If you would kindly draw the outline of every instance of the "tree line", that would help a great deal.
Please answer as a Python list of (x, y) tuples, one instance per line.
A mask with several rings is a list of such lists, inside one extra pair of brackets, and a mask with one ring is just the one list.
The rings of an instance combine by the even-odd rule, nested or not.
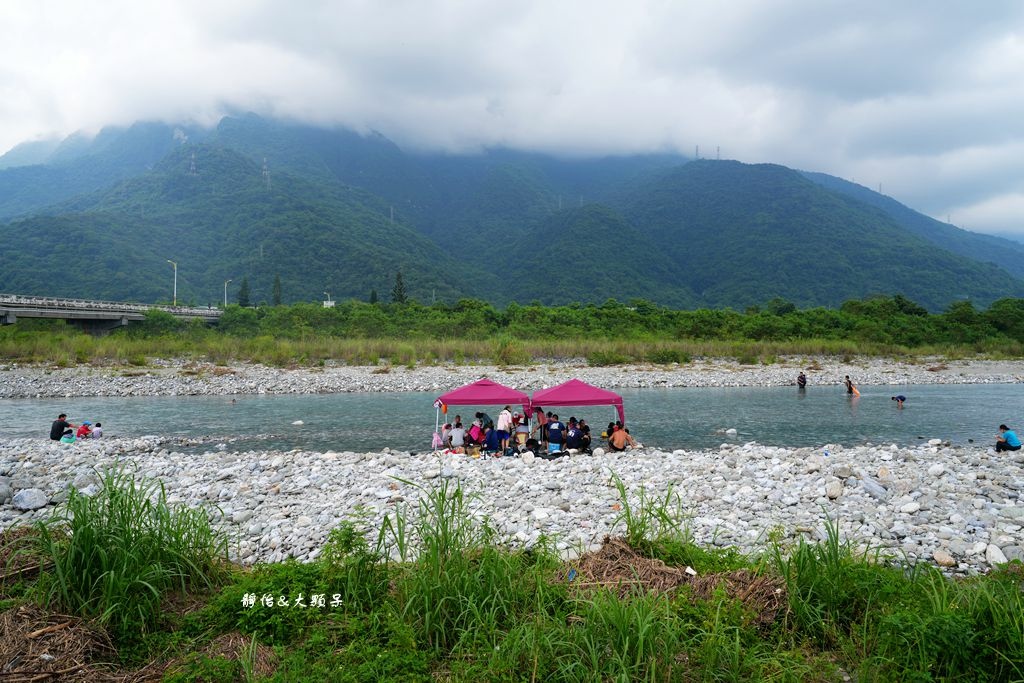
[[(902, 296), (877, 296), (844, 302), (839, 308), (818, 307), (801, 309), (783, 299), (773, 299), (764, 305), (740, 311), (729, 309), (678, 310), (638, 299), (623, 303), (610, 298), (602, 304), (572, 304), (557, 306), (512, 303), (502, 309), (482, 300), (462, 299), (454, 304), (440, 303), (426, 305), (400, 295), (397, 303), (340, 301), (331, 309), (312, 303), (251, 307), (228, 305), (217, 328), (219, 334), (241, 337), (267, 336), (285, 339), (298, 339), (316, 336), (363, 338), (444, 339), (488, 339), (500, 336), (536, 340), (575, 338), (641, 341), (712, 340), (759, 341), (788, 341), (806, 339), (841, 340), (915, 348), (928, 345), (1009, 342), (1024, 343), (1024, 299), (1003, 298), (984, 309), (977, 308), (969, 301), (957, 301), (941, 313), (929, 313), (925, 308)], [(154, 310), (143, 324), (125, 333), (140, 335), (179, 333), (188, 326), (168, 315)]]

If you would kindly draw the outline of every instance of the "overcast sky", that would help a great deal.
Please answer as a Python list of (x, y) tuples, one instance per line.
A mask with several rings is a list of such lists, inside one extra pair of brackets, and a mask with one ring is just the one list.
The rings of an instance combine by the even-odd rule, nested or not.
[(976, 231), (1024, 232), (1024, 1), (760, 0), (659, 1), (549, 0), (294, 1), (246, 0), (115, 0), (91, 1), (0, 0), (0, 153), (22, 141), (146, 119), (214, 123), (225, 110), (237, 110), (379, 131), (406, 147), (468, 151), (492, 144), (575, 155), (674, 150), (714, 157), (773, 163), (838, 175), (883, 192), (927, 214)]

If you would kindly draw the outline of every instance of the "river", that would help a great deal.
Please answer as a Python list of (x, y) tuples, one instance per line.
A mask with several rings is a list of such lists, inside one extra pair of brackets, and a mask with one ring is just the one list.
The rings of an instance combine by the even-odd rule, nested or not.
[[(800, 393), (795, 387), (622, 389), (630, 432), (644, 444), (667, 449), (711, 449), (722, 443), (754, 441), (765, 445), (806, 446), (833, 443), (853, 445), (866, 443), (911, 445), (936, 437), (958, 444), (993, 442), (999, 423), (1024, 428), (1024, 392), (1019, 384), (950, 384), (942, 385), (862, 386), (860, 398), (849, 398), (840, 387), (811, 387)], [(0, 438), (47, 437), (51, 420), (64, 411), (76, 425), (85, 419), (102, 422), (107, 436), (133, 436), (154, 434), (226, 441), (231, 450), (289, 449), (370, 451), (384, 449), (421, 451), (429, 448), (435, 420), (432, 394), (410, 393), (343, 393), (339, 394), (146, 397), (96, 397), (57, 399), (0, 399)], [(612, 407), (561, 408), (546, 405), (565, 421), (571, 416), (586, 418), (597, 435), (614, 416)], [(889, 397), (903, 393), (909, 398), (901, 411)], [(474, 407), (452, 407), (451, 418), (457, 411), (470, 420)], [(495, 418), (500, 407), (485, 408)]]

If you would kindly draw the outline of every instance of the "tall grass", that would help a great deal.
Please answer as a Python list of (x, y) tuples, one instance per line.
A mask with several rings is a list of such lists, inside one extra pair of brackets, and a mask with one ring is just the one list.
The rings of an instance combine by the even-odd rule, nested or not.
[[(416, 562), (402, 575), (396, 586), (396, 596), (403, 618), (410, 622), (428, 645), (438, 651), (450, 650), (459, 644), (463, 647), (476, 647), (481, 641), (492, 648), (514, 623), (535, 604), (538, 576), (535, 566), (538, 558), (543, 566), (551, 567), (551, 557), (543, 553), (530, 555), (520, 552), (508, 552), (494, 546), (494, 534), (486, 522), (474, 520), (470, 508), (470, 499), (459, 486), (452, 486), (446, 481), (436, 488), (424, 491), (413, 522), (416, 550)], [(406, 522), (397, 522), (393, 528), (405, 528)]]
[(837, 523), (828, 523), (826, 541), (813, 545), (801, 543), (788, 558), (775, 549), (774, 564), (787, 583), (794, 628), (823, 647), (840, 649), (850, 661), (858, 664), (862, 677), (889, 680), (1024, 680), (1024, 586), (1018, 569), (970, 581), (953, 581), (929, 565), (902, 566), (876, 552), (855, 555), (849, 542), (841, 540)]
[[(575, 561), (563, 561), (544, 543), (526, 550), (501, 547), (472, 495), (445, 479), (436, 488), (420, 487), (418, 502), (391, 513), (373, 542), (349, 521), (332, 531), (317, 561), (269, 564), (238, 572), (206, 608), (187, 619), (195, 638), (239, 630), (251, 640), (239, 663), (195, 657), (176, 680), (217, 680), (223, 670), (250, 680), (255, 674), (255, 643), (274, 645), (283, 660), (274, 680), (322, 680), (741, 681), (834, 681), (847, 672), (857, 681), (1024, 680), (1024, 575), (1019, 564), (968, 580), (953, 581), (932, 567), (904, 565), (878, 551), (858, 554), (831, 521), (823, 543), (802, 543), (787, 553), (776, 545), (767, 561), (694, 545), (682, 499), (671, 488), (655, 496), (614, 481), (623, 505), (618, 522), (633, 549), (676, 566), (691, 564), (700, 578), (717, 580), (662, 593), (636, 585), (624, 593), (614, 580), (573, 581)], [(73, 493), (68, 516), (39, 529), (56, 569), (36, 586), (49, 603), (103, 619), (120, 639), (156, 622), (155, 615), (139, 611), (139, 603), (153, 608), (162, 591), (209, 583), (216, 572), (217, 544), (200, 517), (172, 523), (160, 489), (119, 472), (106, 475), (104, 492), (92, 499)], [(281, 596), (292, 600), (313, 593), (341, 596), (341, 606), (310, 609), (252, 604), (245, 596)], [(752, 600), (734, 590), (752, 587), (741, 578), (774, 574), (785, 583), (790, 611), (777, 611), (782, 589)], [(771, 620), (757, 619), (759, 606), (770, 610)], [(648, 564), (636, 562), (637, 579)]]
[(482, 339), (412, 337), (406, 338), (347, 338), (321, 334), (288, 339), (269, 336), (239, 337), (206, 331), (189, 331), (178, 335), (138, 336), (117, 334), (97, 337), (62, 328), (54, 330), (12, 331), (0, 329), (0, 358), (12, 361), (72, 366), (82, 364), (145, 364), (147, 358), (181, 358), (220, 364), (249, 361), (274, 366), (314, 366), (330, 362), (354, 365), (373, 365), (384, 362), (397, 366), (435, 363), (523, 365), (554, 359), (585, 359), (590, 365), (649, 364), (686, 364), (699, 357), (734, 358), (749, 364), (770, 363), (780, 356), (869, 356), (902, 357), (943, 356), (953, 359), (982, 357), (1015, 358), (1024, 355), (1024, 345), (1003, 340), (990, 340), (973, 344), (934, 344), (912, 347), (850, 340), (798, 339), (783, 341), (703, 340), (682, 339), (612, 340), (583, 336), (552, 339), (513, 338), (505, 334)]
[(42, 555), (54, 564), (52, 571), (43, 574), (36, 587), (40, 598), (51, 607), (94, 618), (123, 638), (152, 628), (156, 623), (165, 592), (175, 590), (183, 593), (193, 587), (209, 587), (222, 577), (227, 545), (224, 537), (213, 530), (204, 509), (169, 506), (162, 484), (135, 478), (133, 473), (120, 469), (104, 473), (101, 490), (91, 497), (72, 489), (65, 508), (51, 519), (36, 525)]

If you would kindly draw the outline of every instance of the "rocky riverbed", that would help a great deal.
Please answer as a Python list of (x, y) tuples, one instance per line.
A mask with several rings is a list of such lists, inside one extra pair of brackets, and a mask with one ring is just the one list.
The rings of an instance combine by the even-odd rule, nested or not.
[(835, 358), (787, 357), (770, 364), (745, 365), (729, 359), (698, 359), (683, 365), (590, 367), (583, 361), (553, 361), (525, 367), (512, 368), (481, 365), (355, 366), (334, 366), (286, 369), (255, 365), (220, 366), (180, 361), (153, 361), (149, 367), (90, 367), (60, 368), (0, 363), (0, 398), (272, 394), (419, 391), (446, 391), (484, 376), (524, 391), (549, 387), (575, 377), (605, 388), (766, 386), (793, 385), (798, 371), (806, 371), (811, 385), (839, 385), (847, 374), (858, 385), (964, 383), (1016, 383), (1024, 381), (1024, 361), (944, 361), (932, 358), (909, 362), (870, 358), (856, 359), (846, 362)]
[(164, 483), (171, 500), (191, 506), (208, 505), (217, 525), (231, 535), (233, 558), (246, 564), (294, 557), (307, 561), (317, 556), (329, 531), (345, 518), (356, 519), (370, 533), (401, 505), (414, 505), (425, 490), (447, 481), (476, 496), (471, 503), (472, 515), (489, 520), (503, 542), (528, 547), (544, 536), (555, 538), (559, 550), (570, 556), (599, 544), (605, 535), (623, 531), (617, 522), (622, 504), (614, 481), (621, 479), (634, 505), (642, 487), (648, 495), (662, 498), (672, 486), (696, 542), (754, 552), (767, 548), (773, 538), (787, 544), (824, 539), (829, 518), (838, 523), (841, 535), (862, 547), (881, 548), (898, 557), (938, 564), (951, 573), (979, 573), (1007, 560), (1024, 559), (1024, 453), (995, 454), (984, 449), (951, 447), (936, 440), (913, 448), (876, 444), (849, 448), (832, 445), (800, 449), (728, 444), (706, 451), (640, 449), (623, 454), (573, 455), (550, 461), (525, 457), (474, 459), (469, 456), (437, 453), (263, 451), (231, 452), (225, 444), (198, 444), (154, 437), (85, 441), (70, 445), (24, 438), (0, 443), (0, 524), (26, 524), (50, 516), (72, 485), (89, 494), (98, 490), (97, 470), (124, 465)]

